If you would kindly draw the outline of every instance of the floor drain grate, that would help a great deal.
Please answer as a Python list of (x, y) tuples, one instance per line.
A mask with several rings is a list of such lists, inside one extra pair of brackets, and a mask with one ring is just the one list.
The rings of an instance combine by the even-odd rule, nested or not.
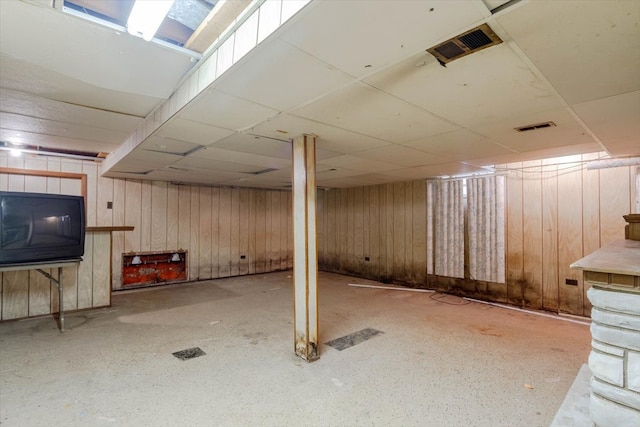
[(360, 331), (355, 332), (351, 334), (338, 338), (325, 343), (325, 344), (334, 348), (341, 351), (365, 341), (375, 336), (383, 333), (384, 332), (371, 328), (367, 328)]
[(175, 357), (179, 359), (184, 360), (195, 358), (201, 356), (206, 355), (206, 354), (203, 350), (198, 347), (193, 347), (195, 348), (191, 348), (172, 353)]

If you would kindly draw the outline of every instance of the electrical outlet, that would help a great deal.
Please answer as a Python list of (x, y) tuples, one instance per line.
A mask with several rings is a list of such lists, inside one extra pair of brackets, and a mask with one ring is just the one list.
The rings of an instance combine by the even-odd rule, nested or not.
[(245, 255), (241, 255), (240, 258), (242, 260), (243, 260), (247, 257)]
[(368, 256), (366, 256), (365, 259), (365, 261), (370, 261), (370, 257)]
[(578, 280), (574, 279), (565, 279), (565, 284), (568, 285), (574, 286), (578, 286)]
[(113, 202), (112, 201), (108, 201), (107, 204), (107, 209), (112, 209), (113, 205)]

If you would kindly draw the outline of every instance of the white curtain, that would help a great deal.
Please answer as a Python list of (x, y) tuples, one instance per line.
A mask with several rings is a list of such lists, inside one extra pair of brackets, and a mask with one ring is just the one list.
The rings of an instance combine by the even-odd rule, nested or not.
[(434, 212), (433, 224), (434, 234), (433, 238), (435, 259), (434, 265), (435, 275), (464, 278), (464, 217), (463, 194), (463, 180), (452, 180), (450, 181), (436, 181), (434, 190), (433, 198), (428, 201), (434, 204), (428, 208)]
[(494, 176), (490, 177), (467, 179), (468, 211), (469, 269), (471, 279), (501, 283), (505, 283), (505, 181), (504, 176)]

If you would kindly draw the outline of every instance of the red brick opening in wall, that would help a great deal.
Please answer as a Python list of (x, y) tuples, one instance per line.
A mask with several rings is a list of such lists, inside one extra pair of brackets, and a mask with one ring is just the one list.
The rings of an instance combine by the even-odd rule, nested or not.
[(167, 251), (165, 252), (151, 252), (129, 253), (123, 254), (123, 272), (122, 276), (123, 286), (142, 286), (183, 281), (187, 280), (187, 251)]

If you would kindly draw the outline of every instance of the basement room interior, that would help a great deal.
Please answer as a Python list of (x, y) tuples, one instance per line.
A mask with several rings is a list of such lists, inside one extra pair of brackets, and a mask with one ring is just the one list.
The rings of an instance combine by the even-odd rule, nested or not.
[(4, 426), (469, 426), (638, 427), (640, 420), (640, 2), (633, 0), (376, 0), (4, 0), (0, 2), (0, 424)]

